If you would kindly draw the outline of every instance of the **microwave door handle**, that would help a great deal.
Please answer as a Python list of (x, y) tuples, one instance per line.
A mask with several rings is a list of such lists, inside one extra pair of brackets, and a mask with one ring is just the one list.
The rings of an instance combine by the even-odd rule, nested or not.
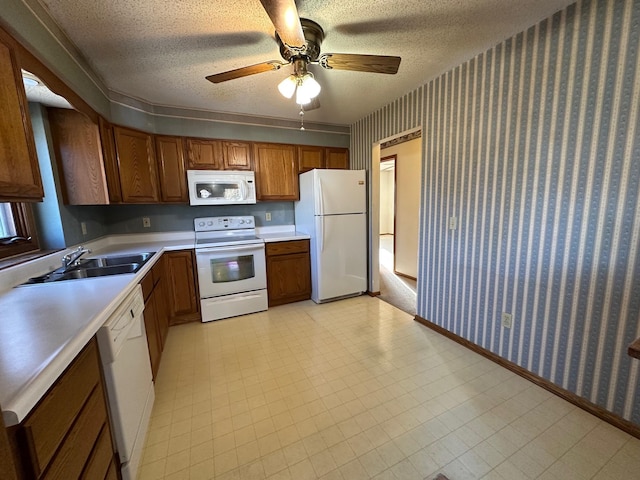
[(247, 200), (248, 194), (248, 188), (246, 183), (247, 182), (243, 180), (240, 182), (242, 195), (242, 200)]
[(258, 244), (252, 244), (244, 246), (239, 246), (217, 247), (212, 247), (196, 248), (196, 254), (203, 253), (207, 253), (230, 252), (255, 250), (264, 249), (264, 243), (260, 243)]

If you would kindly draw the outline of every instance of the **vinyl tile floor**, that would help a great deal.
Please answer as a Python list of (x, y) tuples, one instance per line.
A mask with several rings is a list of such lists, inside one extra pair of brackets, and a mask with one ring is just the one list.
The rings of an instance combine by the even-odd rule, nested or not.
[(197, 323), (171, 327), (156, 382), (156, 398), (138, 479), (234, 479), (434, 479), (440, 472), (452, 480), (479, 479), (610, 480), (634, 478), (640, 471), (640, 441), (412, 320), (412, 316), (378, 299), (365, 296), (319, 305), (308, 301), (272, 308), (265, 312), (203, 324)]

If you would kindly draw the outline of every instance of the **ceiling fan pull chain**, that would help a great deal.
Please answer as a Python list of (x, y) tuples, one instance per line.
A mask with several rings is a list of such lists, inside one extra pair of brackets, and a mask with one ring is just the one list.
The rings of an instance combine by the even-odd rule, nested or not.
[(300, 110), (299, 114), (301, 121), (301, 125), (300, 130), (303, 131), (305, 130), (304, 125), (304, 110), (302, 105), (300, 105)]

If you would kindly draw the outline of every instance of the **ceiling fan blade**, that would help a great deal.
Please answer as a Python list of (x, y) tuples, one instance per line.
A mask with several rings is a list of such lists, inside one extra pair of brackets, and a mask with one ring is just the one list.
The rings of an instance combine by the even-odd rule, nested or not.
[(314, 97), (310, 102), (302, 106), (302, 108), (305, 112), (320, 108), (320, 104), (319, 99), (318, 97)]
[(272, 22), (280, 39), (287, 45), (291, 47), (304, 47), (306, 42), (295, 3), (295, 0), (260, 0)]
[(393, 56), (366, 55), (354, 54), (336, 54), (331, 53), (321, 55), (318, 62), (322, 67), (330, 69), (344, 70), (366, 72), (389, 74), (396, 74), (399, 68), (401, 57)]
[(269, 61), (258, 64), (240, 68), (208, 76), (205, 78), (213, 83), (219, 83), (256, 74), (279, 69), (283, 66), (289, 64), (276, 61)]

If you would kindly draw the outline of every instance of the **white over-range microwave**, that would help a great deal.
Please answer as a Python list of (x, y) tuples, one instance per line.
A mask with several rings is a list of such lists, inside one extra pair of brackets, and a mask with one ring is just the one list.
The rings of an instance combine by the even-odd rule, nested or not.
[(256, 204), (255, 175), (253, 171), (207, 170), (187, 170), (187, 176), (190, 205), (218, 205), (241, 204)]

